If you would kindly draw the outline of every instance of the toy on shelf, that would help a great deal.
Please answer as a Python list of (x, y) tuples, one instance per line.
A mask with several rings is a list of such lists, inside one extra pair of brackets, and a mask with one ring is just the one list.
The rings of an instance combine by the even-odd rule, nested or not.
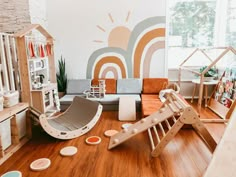
[(88, 90), (84, 91), (84, 93), (86, 96), (86, 98), (104, 98), (105, 96), (106, 88), (105, 90), (106, 85), (105, 84), (105, 80), (99, 80), (99, 85), (97, 86), (92, 86), (91, 85), (90, 90)]
[[(124, 129), (110, 138), (109, 146), (108, 149), (112, 149), (122, 143), (134, 136), (142, 132), (147, 130), (148, 132), (152, 150), (151, 154), (153, 157), (157, 157), (168, 143), (170, 142), (179, 131), (184, 124), (190, 124), (202, 138), (207, 144), (211, 151), (214, 151), (217, 144), (203, 124), (200, 120), (198, 115), (194, 109), (179, 95), (172, 91), (166, 95), (166, 100), (162, 108), (158, 111), (128, 127)], [(165, 127), (167, 127), (167, 131), (166, 132)]]

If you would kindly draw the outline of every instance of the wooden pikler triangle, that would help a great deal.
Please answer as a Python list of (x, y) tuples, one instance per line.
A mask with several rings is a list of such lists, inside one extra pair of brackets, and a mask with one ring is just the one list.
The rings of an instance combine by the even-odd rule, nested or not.
[(212, 152), (215, 150), (217, 144), (203, 124), (200, 120), (198, 114), (181, 96), (177, 94), (174, 91), (170, 93), (165, 94), (166, 100), (161, 109), (149, 116), (140, 120), (127, 128), (124, 129), (110, 138), (110, 140), (108, 149), (112, 149), (122, 143), (134, 136), (142, 132), (147, 130), (148, 132), (152, 150), (151, 155), (156, 158), (162, 151), (165, 147), (174, 137), (179, 131), (184, 124), (188, 124), (191, 125), (204, 141)]

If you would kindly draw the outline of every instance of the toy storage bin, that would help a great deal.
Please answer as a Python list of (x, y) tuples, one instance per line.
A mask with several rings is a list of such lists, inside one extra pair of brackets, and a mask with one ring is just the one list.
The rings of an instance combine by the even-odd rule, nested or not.
[(11, 131), (10, 122), (10, 118), (1, 122), (0, 123), (0, 129), (1, 141), (3, 150), (7, 149), (11, 144)]
[(8, 92), (4, 93), (4, 101), (3, 103), (4, 107), (7, 107), (5, 108), (13, 106), (19, 103), (19, 92), (17, 91), (11, 91), (13, 92)]
[(16, 114), (16, 122), (18, 129), (18, 134), (20, 139), (26, 135), (26, 114), (27, 110), (23, 110), (23, 111)]

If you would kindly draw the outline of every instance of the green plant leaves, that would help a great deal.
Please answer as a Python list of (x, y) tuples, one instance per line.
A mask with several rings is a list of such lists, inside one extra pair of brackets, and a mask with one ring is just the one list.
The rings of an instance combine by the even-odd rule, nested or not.
[(67, 86), (67, 75), (65, 69), (65, 59), (62, 58), (62, 55), (59, 61), (58, 59), (58, 68), (59, 70), (57, 74), (56, 75), (57, 78), (58, 92), (66, 92)]
[[(216, 77), (217, 75), (217, 69), (214, 67), (210, 68), (204, 75), (204, 77)], [(200, 73), (201, 73), (209, 66), (204, 66), (200, 68)]]

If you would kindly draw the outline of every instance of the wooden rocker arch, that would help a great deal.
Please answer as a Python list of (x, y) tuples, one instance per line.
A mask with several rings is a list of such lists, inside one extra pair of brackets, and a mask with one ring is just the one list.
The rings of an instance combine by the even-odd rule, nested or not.
[(75, 96), (72, 103), (68, 109), (63, 113), (59, 115), (50, 117), (46, 117), (46, 116), (47, 115), (43, 114), (39, 117), (40, 123), (42, 127), (47, 133), (53, 137), (60, 139), (72, 139), (80, 136), (86, 133), (95, 126), (101, 115), (102, 111), (102, 106), (99, 102), (89, 100), (78, 96)]

